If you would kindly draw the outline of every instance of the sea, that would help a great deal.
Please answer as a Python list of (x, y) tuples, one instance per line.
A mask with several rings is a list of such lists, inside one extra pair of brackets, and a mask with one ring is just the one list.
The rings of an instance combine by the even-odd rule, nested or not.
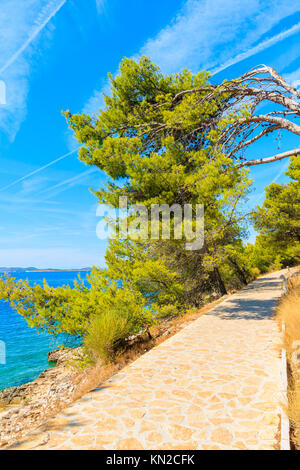
[[(38, 333), (34, 328), (30, 328), (25, 319), (9, 306), (6, 302), (0, 301), (0, 390), (9, 387), (21, 385), (37, 378), (42, 371), (55, 365), (47, 361), (47, 353), (63, 344), (67, 346), (76, 346), (79, 344), (78, 340), (69, 336), (61, 335), (55, 336), (44, 333)], [(27, 279), (31, 285), (35, 284), (42, 284), (44, 279), (53, 287), (65, 285), (73, 286), (75, 281), (78, 277), (79, 272), (73, 271), (46, 271), (44, 272), (34, 272), (10, 273), (16, 279)], [(80, 272), (80, 277), (85, 278), (87, 272)]]

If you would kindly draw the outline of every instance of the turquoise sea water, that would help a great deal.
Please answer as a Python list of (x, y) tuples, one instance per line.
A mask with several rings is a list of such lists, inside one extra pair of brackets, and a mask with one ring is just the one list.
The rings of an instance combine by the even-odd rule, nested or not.
[[(61, 336), (56, 337), (46, 334), (39, 334), (33, 329), (28, 327), (26, 320), (15, 312), (8, 304), (0, 301), (0, 341), (4, 342), (6, 359), (6, 364), (1, 364), (2, 355), (0, 350), (0, 390), (7, 387), (19, 385), (35, 379), (45, 369), (51, 367), (47, 359), (47, 353), (56, 348), (67, 339)], [(66, 284), (73, 286), (73, 282), (77, 278), (78, 272), (40, 272), (12, 273), (12, 276), (17, 279), (28, 279), (31, 284), (37, 283), (41, 284), (45, 278), (49, 284), (54, 287)], [(86, 273), (81, 273), (81, 277), (84, 278)], [(0, 343), (0, 346), (3, 350), (3, 343)], [(75, 345), (74, 341), (71, 345)]]

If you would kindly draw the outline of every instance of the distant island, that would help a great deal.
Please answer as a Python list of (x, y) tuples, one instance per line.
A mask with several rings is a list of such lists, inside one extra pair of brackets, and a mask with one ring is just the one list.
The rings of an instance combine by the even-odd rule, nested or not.
[(91, 271), (92, 268), (90, 267), (81, 268), (77, 269), (66, 269), (68, 268), (63, 269), (59, 269), (49, 268), (41, 269), (33, 267), (24, 267), (26, 268), (18, 267), (0, 267), (0, 273), (12, 273), (33, 272), (61, 272), (65, 271), (72, 272), (78, 272), (78, 271), (82, 272)]

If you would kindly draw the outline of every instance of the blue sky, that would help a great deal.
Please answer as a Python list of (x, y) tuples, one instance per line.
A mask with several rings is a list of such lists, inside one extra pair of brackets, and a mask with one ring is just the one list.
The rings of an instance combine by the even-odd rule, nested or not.
[[(202, 69), (211, 70), (216, 81), (235, 77), (256, 65), (264, 63), (273, 66), (291, 82), (300, 85), (300, 1), (269, 0), (150, 0), (53, 0), (0, 0), (1, 7), (0, 24), (0, 79), (6, 84), (6, 105), (0, 103), (0, 266), (79, 267), (93, 265), (103, 265), (106, 243), (96, 238), (96, 200), (87, 188), (97, 188), (105, 179), (100, 171), (86, 166), (77, 160), (76, 152), (60, 159), (77, 147), (60, 111), (69, 108), (72, 112), (95, 111), (101, 106), (101, 91), (107, 90), (107, 73), (116, 71), (122, 56), (137, 57), (142, 54), (150, 55), (166, 74), (186, 68), (196, 72)], [(264, 187), (272, 181), (285, 181), (284, 172), (289, 161), (284, 160), (275, 164), (255, 167), (250, 171), (255, 183), (250, 199), (251, 206), (262, 201)], [(278, 143), (269, 138), (253, 147), (248, 152), (249, 158), (272, 155)], [(283, 135), (281, 151), (297, 145), (296, 137)]]

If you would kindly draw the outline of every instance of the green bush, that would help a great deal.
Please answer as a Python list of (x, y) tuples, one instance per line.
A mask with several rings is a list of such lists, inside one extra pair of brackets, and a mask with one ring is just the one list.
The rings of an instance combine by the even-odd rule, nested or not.
[(103, 360), (106, 363), (113, 359), (118, 350), (121, 348), (124, 341), (131, 333), (131, 326), (126, 317), (119, 317), (116, 312), (112, 311), (95, 317), (91, 324), (84, 342), (86, 350), (94, 359), (99, 358)]
[(124, 292), (124, 298), (118, 298), (115, 303), (111, 303), (105, 310), (93, 317), (90, 324), (84, 339), (84, 348), (88, 356), (94, 361), (100, 359), (106, 363), (112, 361), (116, 356), (122, 352), (126, 343), (125, 340), (132, 335), (139, 333), (143, 327), (151, 319), (147, 319), (145, 314), (133, 297), (131, 298)]

